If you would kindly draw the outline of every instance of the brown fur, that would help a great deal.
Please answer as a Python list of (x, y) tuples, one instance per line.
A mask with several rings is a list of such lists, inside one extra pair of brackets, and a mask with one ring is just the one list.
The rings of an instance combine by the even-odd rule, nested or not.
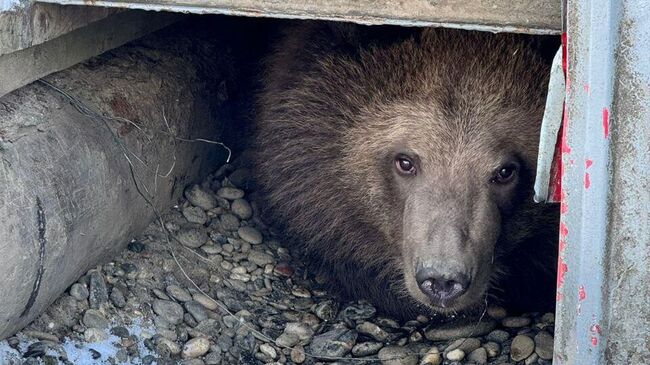
[[(475, 269), (476, 290), (468, 295), (467, 302), (453, 309), (470, 309), (482, 304), (487, 289), (517, 306), (531, 294), (541, 292), (545, 303), (553, 300), (553, 277), (557, 208), (532, 204), (532, 191), (539, 130), (543, 111), (548, 66), (526, 37), (440, 29), (410, 30), (403, 34), (382, 38), (383, 31), (353, 26), (333, 27), (319, 23), (303, 23), (288, 30), (269, 61), (264, 87), (258, 98), (256, 146), (257, 182), (275, 223), (281, 224), (300, 247), (329, 274), (343, 293), (356, 298), (367, 298), (391, 314), (405, 316), (420, 312), (444, 310), (430, 307), (413, 286), (412, 260), (423, 252), (442, 259), (455, 244), (465, 252), (460, 259)], [(516, 186), (504, 192), (496, 192), (487, 182), (495, 163), (506, 152), (516, 157), (523, 167)], [(403, 148), (417, 155), (423, 171), (417, 180), (402, 181), (393, 176), (391, 154)], [(462, 242), (445, 244), (449, 233), (463, 232)], [(459, 231), (431, 223), (432, 216), (440, 217)], [(429, 245), (424, 237), (438, 237)], [(490, 267), (480, 264), (491, 260)]]

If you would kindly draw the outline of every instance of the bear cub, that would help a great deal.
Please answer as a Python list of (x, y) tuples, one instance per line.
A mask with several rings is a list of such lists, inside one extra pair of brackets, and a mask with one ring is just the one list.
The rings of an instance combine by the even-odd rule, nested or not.
[(550, 62), (533, 36), (442, 29), (412, 29), (301, 22), (288, 28), (267, 62), (264, 83), (257, 99), (254, 143), (256, 179), (267, 218), (282, 227), (315, 269), (329, 275), (331, 286), (351, 299), (368, 299), (385, 312), (404, 319), (417, 314), (454, 313), (483, 309), (488, 302), (520, 310), (551, 309), (554, 302), (557, 227), (559, 215), (557, 206), (533, 204), (532, 190)]

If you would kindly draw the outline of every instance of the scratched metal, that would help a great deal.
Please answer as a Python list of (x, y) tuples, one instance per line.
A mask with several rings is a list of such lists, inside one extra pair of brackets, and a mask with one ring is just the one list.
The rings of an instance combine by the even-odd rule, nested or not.
[(560, 234), (560, 258), (558, 264), (558, 304), (556, 312), (555, 364), (649, 364), (650, 296), (649, 243), (650, 235), (650, 69), (650, 4), (644, 0), (569, 0), (567, 9), (568, 61), (566, 134), (563, 141), (562, 216)]

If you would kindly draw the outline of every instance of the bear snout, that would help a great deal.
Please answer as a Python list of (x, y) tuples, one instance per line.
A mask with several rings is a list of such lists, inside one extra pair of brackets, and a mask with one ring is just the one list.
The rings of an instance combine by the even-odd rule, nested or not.
[(464, 273), (458, 270), (441, 270), (431, 267), (426, 267), (420, 264), (416, 269), (415, 274), (415, 279), (419, 289), (424, 294), (430, 299), (433, 305), (440, 307), (445, 308), (452, 302), (464, 294), (470, 286), (470, 278)]

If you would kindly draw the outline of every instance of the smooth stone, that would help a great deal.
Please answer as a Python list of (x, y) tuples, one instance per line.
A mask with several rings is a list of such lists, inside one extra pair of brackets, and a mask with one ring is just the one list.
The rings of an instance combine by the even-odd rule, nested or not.
[(202, 208), (194, 206), (188, 206), (183, 208), (182, 212), (183, 216), (187, 219), (188, 222), (198, 224), (204, 225), (208, 220), (208, 216)]
[(260, 352), (267, 356), (270, 360), (275, 360), (277, 356), (277, 353), (275, 349), (271, 346), (265, 343), (261, 344), (259, 348)]
[(166, 289), (167, 294), (178, 301), (185, 302), (192, 300), (192, 297), (188, 290), (177, 285), (172, 284), (167, 286)]
[(510, 338), (510, 334), (506, 331), (498, 329), (489, 333), (485, 338), (488, 341), (490, 341), (498, 343), (502, 343), (506, 341)]
[(186, 359), (190, 359), (199, 357), (205, 354), (209, 351), (210, 347), (210, 342), (208, 339), (201, 337), (197, 337), (190, 340), (183, 346), (182, 353), (182, 357)]
[(156, 341), (157, 346), (159, 346), (163, 347), (172, 355), (177, 355), (182, 352), (181, 351), (181, 347), (175, 342), (167, 338), (160, 336)]
[(109, 300), (108, 291), (104, 277), (101, 273), (95, 270), (89, 271), (89, 300), (90, 308), (94, 309), (98, 309)]
[(306, 358), (306, 356), (305, 351), (302, 345), (295, 345), (297, 346), (293, 347), (290, 353), (290, 358), (294, 363), (299, 364), (305, 362)]
[(157, 299), (153, 301), (152, 307), (154, 312), (171, 324), (174, 325), (181, 323), (183, 320), (184, 313), (183, 309), (181, 305), (175, 302)]
[(298, 322), (291, 322), (287, 324), (283, 332), (291, 335), (295, 335), (300, 341), (305, 341), (311, 339), (314, 334), (314, 330), (308, 325), (304, 323)]
[(531, 319), (527, 317), (506, 317), (501, 322), (504, 327), (509, 328), (519, 328), (528, 326), (531, 322)]
[(189, 202), (193, 205), (201, 208), (207, 211), (212, 209), (217, 206), (216, 199), (209, 193), (201, 189), (200, 185), (194, 185), (185, 191), (185, 196)]
[(113, 287), (111, 291), (111, 293), (109, 297), (114, 306), (118, 308), (123, 308), (126, 306), (127, 302), (125, 297), (121, 290), (117, 287)]
[(376, 313), (376, 308), (371, 305), (367, 303), (361, 303), (357, 304), (354, 304), (347, 307), (342, 310), (341, 315), (343, 317), (353, 321), (360, 320), (365, 320), (373, 317)]
[(396, 346), (389, 346), (381, 349), (378, 354), (378, 357), (383, 365), (417, 365), (418, 356), (408, 348)]
[(234, 231), (238, 229), (240, 225), (240, 221), (239, 220), (235, 215), (228, 213), (224, 214), (223, 214), (219, 217), (220, 225), (223, 230), (230, 231)]
[(451, 351), (446, 354), (446, 358), (451, 361), (460, 361), (464, 359), (465, 355), (465, 354), (462, 350), (458, 349), (456, 349)]
[(552, 335), (545, 331), (540, 331), (534, 338), (535, 347), (535, 351), (538, 356), (543, 360), (551, 360), (553, 357), (553, 347), (554, 339)]
[(248, 255), (248, 260), (260, 267), (264, 267), (266, 265), (274, 263), (275, 260), (274, 260), (273, 256), (264, 252), (255, 250), (251, 250)]
[(87, 288), (84, 284), (76, 283), (70, 287), (70, 295), (74, 298), (79, 301), (87, 300), (89, 296), (89, 292)]
[(535, 348), (535, 344), (533, 340), (529, 337), (525, 335), (517, 335), (513, 340), (511, 344), (511, 348), (510, 352), (512, 360), (516, 361), (520, 361), (524, 360), (532, 354)]
[(492, 358), (498, 356), (501, 352), (501, 348), (499, 344), (495, 342), (490, 341), (483, 344), (483, 346), (486, 350), (488, 358)]
[(215, 301), (209, 297), (201, 293), (197, 293), (193, 295), (193, 299), (207, 309), (213, 311), (217, 310), (219, 307), (216, 301)]
[(282, 333), (281, 335), (276, 338), (275, 343), (277, 346), (285, 348), (288, 347), (292, 347), (300, 341), (297, 335), (286, 333)]
[(93, 309), (89, 309), (84, 313), (82, 321), (84, 325), (89, 328), (107, 329), (109, 326), (109, 322), (103, 315), (100, 311)]
[(349, 353), (356, 342), (357, 336), (356, 331), (350, 330), (342, 326), (336, 325), (332, 330), (316, 336), (312, 340), (310, 346), (311, 354), (317, 358), (342, 357)]
[(420, 361), (420, 365), (438, 365), (442, 363), (442, 357), (440, 353), (438, 348), (434, 346), (427, 351), (423, 357), (421, 363)]
[(205, 244), (208, 239), (208, 235), (204, 227), (196, 224), (189, 224), (184, 226), (177, 232), (175, 236), (178, 241), (182, 244), (187, 247), (194, 248), (198, 248)]
[(236, 199), (231, 205), (231, 212), (237, 216), (241, 219), (246, 220), (252, 217), (253, 211), (251, 206), (249, 202), (243, 199)]
[(467, 359), (467, 360), (475, 362), (477, 364), (486, 364), (488, 358), (486, 349), (482, 347), (479, 347), (468, 354)]
[(184, 305), (188, 313), (191, 314), (194, 319), (198, 322), (202, 322), (208, 319), (208, 314), (204, 306), (199, 303), (195, 301), (187, 301)]
[(100, 329), (96, 328), (87, 328), (85, 332), (84, 333), (84, 338), (86, 342), (95, 343), (104, 341), (108, 338), (108, 334), (104, 331)]
[(460, 349), (466, 354), (467, 354), (475, 350), (481, 346), (481, 341), (476, 338), (461, 338), (456, 340), (449, 345), (445, 349), (445, 353), (449, 352), (455, 349)]
[(381, 328), (375, 324), (371, 322), (366, 321), (356, 326), (356, 329), (358, 333), (369, 336), (374, 339), (380, 342), (383, 342), (387, 340), (389, 336), (389, 334)]
[(222, 198), (230, 200), (235, 200), (240, 199), (244, 197), (244, 191), (240, 189), (232, 187), (223, 187), (217, 190), (217, 195)]
[(245, 226), (239, 228), (237, 232), (241, 239), (253, 245), (262, 243), (263, 239), (262, 234), (256, 228), (249, 226)]
[(355, 344), (351, 351), (352, 355), (356, 357), (362, 357), (376, 354), (384, 345), (383, 343), (379, 342), (364, 342)]
[(314, 312), (318, 318), (324, 321), (331, 321), (335, 319), (337, 314), (337, 307), (332, 300), (326, 300), (317, 304), (315, 308), (314, 307)]
[(434, 327), (431, 328), (425, 332), (425, 337), (432, 342), (442, 341), (446, 341), (462, 337), (477, 336), (482, 336), (488, 333), (494, 329), (496, 325), (496, 321), (483, 319), (479, 324), (473, 321), (455, 322)]

